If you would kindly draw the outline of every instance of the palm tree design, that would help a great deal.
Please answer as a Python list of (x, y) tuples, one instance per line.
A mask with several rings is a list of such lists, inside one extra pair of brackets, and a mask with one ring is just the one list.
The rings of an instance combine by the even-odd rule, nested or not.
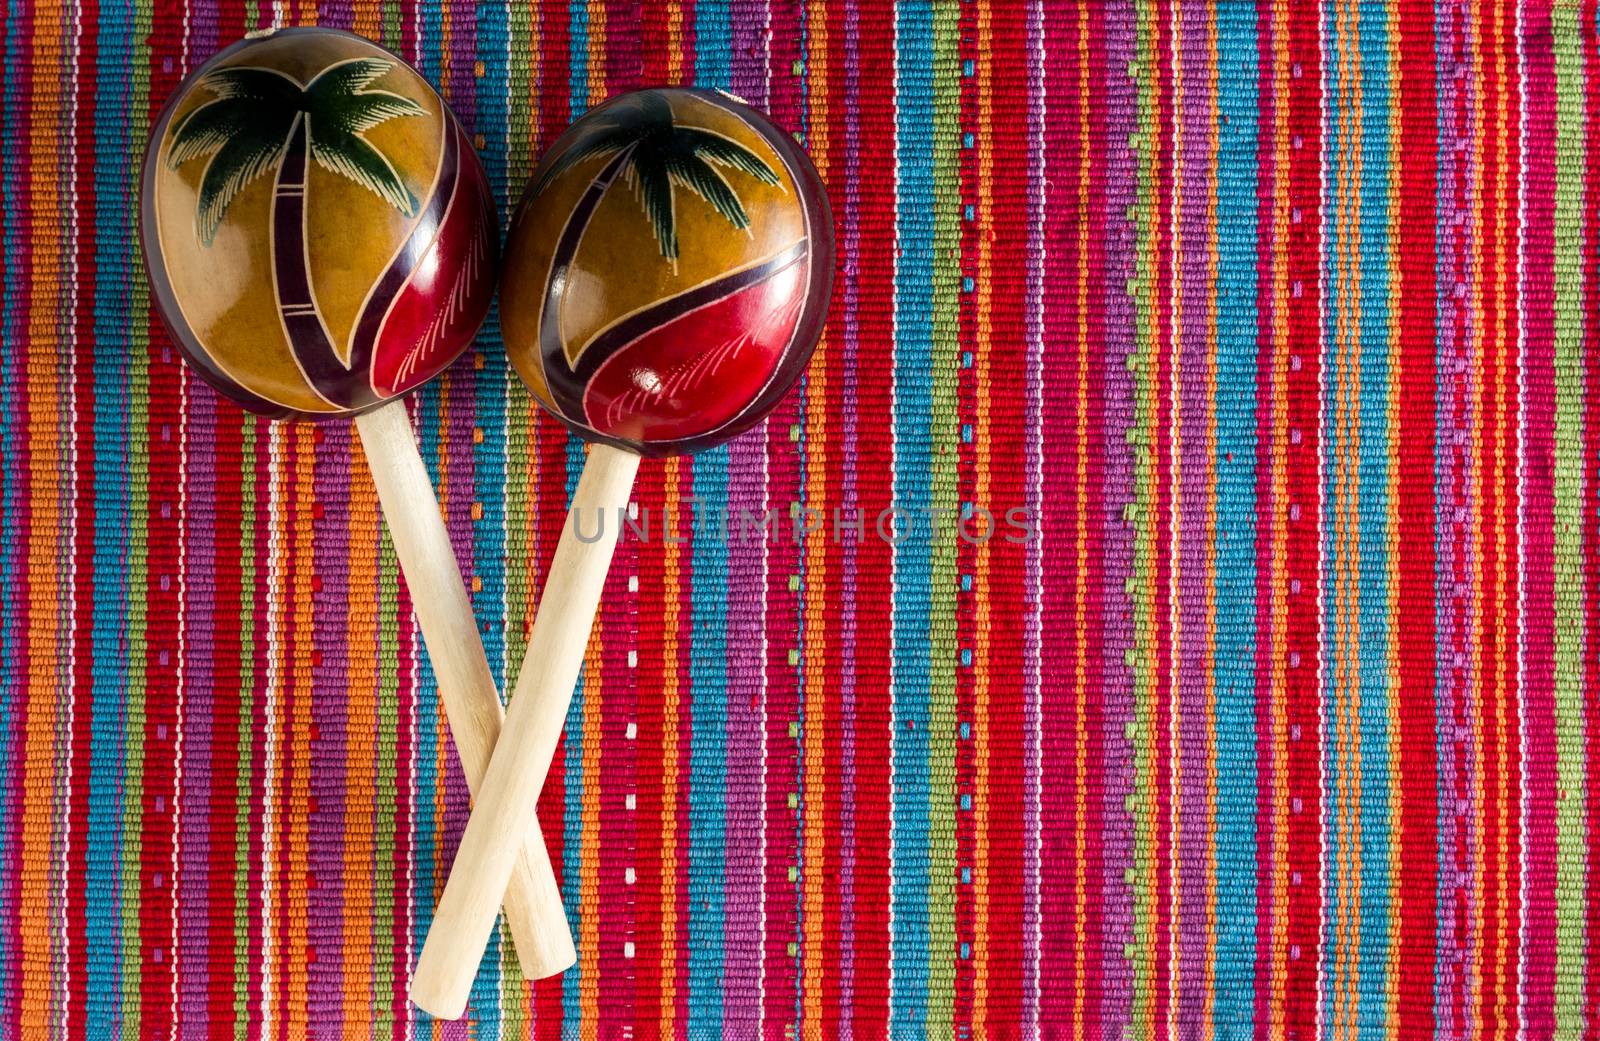
[[(625, 174), (652, 225), (661, 256), (675, 264), (680, 251), (675, 225), (674, 187), (682, 185), (701, 197), (738, 230), (747, 230), (751, 221), (738, 196), (718, 167), (737, 170), (770, 185), (782, 184), (776, 172), (758, 156), (735, 141), (707, 129), (675, 125), (669, 100), (659, 92), (643, 91), (592, 116), (599, 126), (545, 169), (530, 197), (536, 196), (558, 177), (584, 160), (612, 155), (574, 206), (555, 246), (540, 319), (540, 350), (547, 366), (558, 364), (587, 380), (621, 343), (661, 317), (700, 297), (732, 291), (736, 286), (763, 278), (782, 258), (726, 276), (648, 308), (583, 346), (581, 359), (570, 355), (560, 329), (558, 298), (587, 227), (599, 203), (619, 175)], [(551, 394), (561, 412), (578, 422), (585, 422), (581, 396), (567, 380), (550, 381)]]
[(387, 158), (361, 135), (391, 119), (425, 115), (424, 107), (408, 97), (367, 87), (393, 69), (395, 62), (381, 58), (357, 58), (333, 64), (303, 86), (282, 72), (260, 67), (235, 67), (216, 70), (199, 81), (215, 98), (187, 114), (174, 126), (167, 163), (173, 170), (195, 159), (208, 158), (199, 186), (195, 230), (201, 242), (210, 247), (232, 202), (247, 185), (271, 170), (276, 174), (271, 224), (273, 266), (279, 310), (292, 348), (306, 376), (322, 397), (347, 408), (370, 395), (370, 388), (352, 388), (350, 373), (363, 370), (370, 360), (371, 343), (357, 343), (345, 358), (334, 346), (313, 297), (305, 241), (305, 190), (308, 154), (319, 166), (369, 189), (408, 218), (416, 216), (420, 205)]
[(574, 165), (597, 156), (615, 155), (597, 178), (568, 225), (579, 237), (600, 197), (620, 173), (624, 174), (650, 219), (662, 257), (675, 261), (680, 253), (675, 224), (674, 185), (682, 185), (704, 199), (736, 229), (748, 230), (749, 218), (737, 194), (717, 167), (738, 170), (772, 186), (780, 184), (778, 176), (760, 157), (733, 140), (706, 129), (675, 125), (669, 102), (657, 92), (640, 92), (636, 104), (618, 105), (597, 117), (603, 124), (582, 142), (565, 153), (546, 170), (535, 188), (536, 194)]
[(369, 57), (343, 62), (327, 68), (304, 87), (279, 71), (254, 67), (225, 68), (208, 74), (199, 83), (216, 97), (188, 114), (174, 127), (168, 163), (173, 170), (193, 159), (210, 156), (201, 181), (195, 227), (202, 241), (209, 247), (231, 202), (250, 182), (270, 169), (289, 174), (284, 161), (304, 139), (309, 140), (311, 158), (325, 169), (344, 176), (378, 194), (406, 216), (414, 216), (418, 201), (401, 181), (390, 161), (360, 135), (393, 118), (425, 114), (416, 101), (387, 91), (363, 89), (392, 69), (393, 61)]

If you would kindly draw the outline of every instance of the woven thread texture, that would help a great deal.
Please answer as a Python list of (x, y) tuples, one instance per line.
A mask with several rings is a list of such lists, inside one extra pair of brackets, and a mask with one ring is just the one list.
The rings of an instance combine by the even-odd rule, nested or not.
[[(1600, 1029), (1600, 137), (1600, 19), (1594, 3), (1181, 2), (620, 0), (538, 4), (45, 0), (4, 6), (0, 323), (0, 1038), (643, 1037), (1580, 1037)], [(137, 174), (151, 118), (187, 71), (249, 29), (319, 21), (386, 42), (437, 84), (480, 149), (505, 217), (543, 147), (576, 115), (614, 93), (657, 83), (730, 89), (799, 133), (830, 187), (840, 247), (829, 325), (806, 380), (761, 429), (703, 456), (643, 466), (635, 501), (681, 537), (623, 541), (540, 813), (581, 954), (573, 972), (533, 986), (496, 936), (462, 1024), (433, 1026), (405, 1003), (406, 980), (467, 814), (467, 794), (365, 466), (348, 424), (274, 425), (242, 415), (188, 373), (153, 314), (135, 243)], [(492, 317), (476, 347), (411, 405), (498, 679), (515, 667), (583, 455), (510, 376)], [(781, 523), (769, 540), (717, 538), (717, 519), (775, 510)], [(982, 509), (998, 521), (982, 546), (928, 522)], [(790, 537), (791, 503), (820, 510), (817, 530)], [(1037, 538), (1011, 541), (1013, 509)]]

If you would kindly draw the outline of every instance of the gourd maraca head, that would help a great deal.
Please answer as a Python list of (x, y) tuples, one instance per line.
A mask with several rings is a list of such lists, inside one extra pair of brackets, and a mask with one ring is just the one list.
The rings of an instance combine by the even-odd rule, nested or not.
[(141, 232), (151, 286), (173, 338), (199, 372), (222, 393), (262, 415), (320, 418), (363, 411), (420, 386), (447, 366), (470, 344), (492, 303), (498, 224), (483, 167), (459, 125), (429, 84), (401, 59), (368, 40), (335, 30), (300, 27), (245, 40), (215, 55), (184, 82), (168, 102), (153, 131), (144, 166)]
[(617, 97), (581, 118), (555, 143), (531, 178), (510, 232), (501, 284), (502, 325), (509, 357), (537, 400), (579, 435), (654, 456), (696, 451), (730, 439), (753, 425), (775, 406), (804, 370), (824, 323), (833, 262), (832, 223), (820, 178), (793, 139), (762, 114), (719, 92), (657, 88)]

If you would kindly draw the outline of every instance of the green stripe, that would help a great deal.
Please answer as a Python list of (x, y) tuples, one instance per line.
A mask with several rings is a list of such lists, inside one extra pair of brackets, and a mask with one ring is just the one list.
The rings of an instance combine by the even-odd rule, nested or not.
[(240, 579), (239, 589), (240, 649), (238, 680), (239, 713), (236, 733), (238, 774), (235, 800), (234, 953), (235, 1038), (244, 1041), (251, 1014), (249, 1003), (251, 922), (250, 915), (252, 822), (250, 802), (253, 789), (255, 673), (257, 653), (255, 604), (257, 535), (255, 525), (257, 503), (255, 486), (258, 439), (266, 425), (247, 412), (241, 430), (239, 469), (241, 506), (239, 541)]
[(1151, 781), (1155, 767), (1153, 756), (1155, 671), (1153, 578), (1155, 551), (1154, 507), (1149, 492), (1155, 478), (1154, 442), (1156, 342), (1150, 292), (1155, 280), (1154, 231), (1156, 224), (1153, 171), (1157, 114), (1152, 87), (1155, 65), (1152, 8), (1142, 2), (1136, 15), (1137, 127), (1144, 129), (1130, 140), (1138, 156), (1133, 219), (1137, 236), (1134, 276), (1127, 290), (1134, 307), (1135, 337), (1127, 364), (1133, 378), (1135, 412), (1129, 434), (1133, 449), (1133, 499), (1125, 517), (1135, 533), (1129, 595), (1135, 610), (1134, 643), (1128, 652), (1133, 683), (1134, 711), (1127, 736), (1134, 755), (1133, 781), (1128, 808), (1134, 826), (1133, 865), (1130, 871), (1134, 940), (1123, 953), (1131, 963), (1131, 1021), (1135, 1035), (1153, 1035), (1150, 1000), (1153, 971), (1153, 880), (1131, 875), (1155, 864), (1153, 830), (1156, 814)]
[[(523, 622), (533, 602), (532, 584), (534, 553), (526, 491), (534, 448), (531, 442), (532, 415), (528, 398), (517, 379), (507, 377), (506, 459), (503, 487), (506, 573), (504, 578), (506, 682), (509, 687), (520, 666), (526, 643)], [(510, 64), (507, 154), (507, 170), (520, 172), (531, 170), (537, 158), (532, 145), (538, 113), (530, 102), (533, 57), (538, 51), (530, 5), (512, 5), (508, 27), (514, 59)], [(527, 985), (509, 938), (502, 938), (502, 1012), (505, 1036), (519, 1037), (527, 1033), (532, 1018), (523, 1012)], [(517, 203), (513, 197), (503, 218), (508, 220)]]
[[(503, 478), (505, 557), (508, 564), (504, 578), (506, 679), (508, 687), (519, 669), (526, 642), (522, 621), (533, 599), (530, 581), (534, 559), (525, 491), (531, 457), (529, 399), (517, 379), (507, 376), (506, 457)], [(529, 102), (531, 87), (533, 56), (538, 53), (530, 5), (512, 5), (508, 25), (510, 41), (508, 132), (506, 147), (507, 170), (521, 174), (532, 169), (535, 161), (532, 139), (537, 113)], [(502, 1036), (520, 1037), (527, 1033), (531, 1018), (523, 1012), (527, 986), (508, 934), (502, 938)], [(508, 221), (518, 201), (512, 197), (502, 219)]]
[(1576, 1036), (1584, 1028), (1585, 860), (1586, 765), (1584, 745), (1583, 655), (1585, 638), (1582, 597), (1586, 572), (1582, 552), (1583, 507), (1582, 444), (1584, 399), (1583, 288), (1583, 193), (1585, 161), (1583, 37), (1576, 5), (1557, 5), (1553, 17), (1557, 94), (1554, 280), (1555, 419), (1554, 460), (1554, 640), (1558, 786), (1567, 795), (1557, 802), (1557, 880), (1555, 1012), (1557, 1036)]
[[(400, 637), (398, 566), (387, 524), (379, 523), (378, 538), (378, 726), (376, 751), (374, 851), (381, 851), (374, 864), (373, 950), (388, 950), (396, 935), (396, 909), (385, 895), (394, 893), (397, 881), (393, 854), (399, 837), (407, 828), (406, 808), (398, 794), (399, 763), (397, 750), (401, 695), (399, 675)], [(373, 1007), (375, 1015), (374, 1037), (392, 1034), (393, 1016), (394, 965), (391, 958), (374, 958)]]
[[(145, 279), (133, 278), (129, 285), (129, 459), (135, 462), (129, 473), (128, 644), (127, 725), (121, 908), (123, 977), (123, 1035), (138, 1036), (141, 1016), (142, 951), (139, 930), (141, 895), (142, 806), (147, 637), (148, 454), (149, 333), (145, 318), (150, 307)], [(128, 110), (147, 124), (150, 113), (149, 41), (152, 27), (149, 7), (138, 5), (134, 11), (134, 45), (131, 56), (132, 96)], [(137, 163), (130, 165), (129, 199), (138, 198), (142, 171)], [(136, 207), (129, 206), (129, 242), (138, 243)]]
[[(934, 99), (933, 172), (935, 187), (932, 340), (931, 441), (936, 453), (930, 484), (932, 508), (947, 516), (959, 509), (959, 389), (960, 381), (961, 177), (958, 148), (961, 98), (960, 9), (957, 3), (943, 2), (934, 10)], [(956, 824), (956, 737), (957, 733), (956, 664), (959, 651), (956, 612), (958, 538), (939, 536), (931, 540), (929, 752), (929, 958), (926, 1033), (932, 1039), (953, 1037), (956, 953), (955, 912), (957, 859)]]

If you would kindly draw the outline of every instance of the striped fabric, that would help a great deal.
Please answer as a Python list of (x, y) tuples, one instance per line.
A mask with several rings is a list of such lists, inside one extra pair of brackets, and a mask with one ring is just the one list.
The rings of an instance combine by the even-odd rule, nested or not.
[[(1600, 16), (1596, 2), (1102, 1), (590, 0), (539, 4), (17, 0), (4, 6), (0, 339), (0, 1038), (630, 1037), (1580, 1037), (1600, 1032)], [(828, 331), (805, 383), (758, 432), (697, 458), (644, 465), (635, 500), (681, 535), (622, 544), (540, 813), (582, 954), (564, 978), (526, 984), (503, 937), (491, 945), (463, 1024), (432, 1024), (405, 1003), (406, 980), (467, 813), (467, 794), (368, 476), (347, 425), (273, 425), (245, 417), (189, 375), (154, 318), (135, 245), (135, 178), (151, 116), (187, 71), (247, 29), (317, 21), (391, 44), (438, 84), (481, 149), (505, 214), (539, 153), (576, 113), (636, 85), (689, 82), (735, 91), (798, 131), (831, 188), (841, 252)], [(508, 375), (493, 318), (474, 352), (414, 400), (414, 418), (501, 682), (520, 653), (583, 454)], [(767, 541), (717, 537), (717, 518), (774, 509), (784, 522)], [(820, 510), (817, 530), (790, 538), (792, 503)]]

